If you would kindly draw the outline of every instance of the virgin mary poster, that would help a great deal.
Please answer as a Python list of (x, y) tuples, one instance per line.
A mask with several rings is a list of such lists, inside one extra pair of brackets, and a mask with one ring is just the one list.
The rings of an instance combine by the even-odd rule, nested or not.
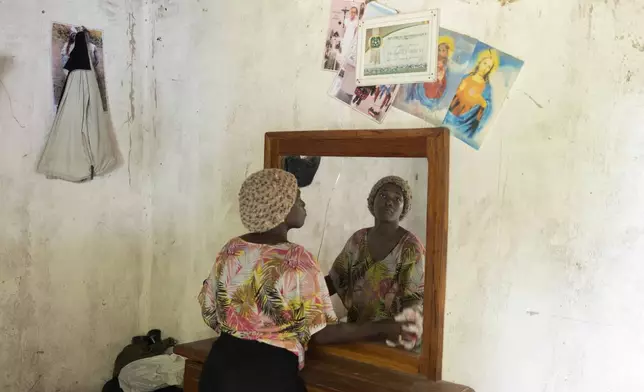
[(523, 65), (523, 61), (517, 59), (483, 43), (478, 42), (469, 61), (468, 70), (461, 80), (448, 107), (443, 123), (455, 136), (475, 149), (479, 149), (494, 118), (498, 113), (511, 87), (515, 81)]
[(437, 78), (435, 82), (405, 84), (401, 85), (401, 89), (394, 103), (394, 107), (405, 112), (422, 119), (434, 125), (441, 124), (458, 86), (468, 70), (469, 63), (476, 46), (477, 39), (442, 28), (439, 33), (438, 47)]

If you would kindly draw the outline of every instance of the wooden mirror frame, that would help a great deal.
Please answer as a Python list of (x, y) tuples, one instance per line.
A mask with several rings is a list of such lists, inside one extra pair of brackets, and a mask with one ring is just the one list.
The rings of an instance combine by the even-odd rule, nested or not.
[(449, 131), (444, 128), (428, 128), (422, 129), (297, 131), (293, 132), (270, 132), (265, 134), (264, 168), (281, 168), (282, 157), (296, 155), (336, 157), (375, 157), (426, 158), (428, 166), (426, 232), (426, 252), (423, 335), (420, 357), (416, 357), (409, 363), (410, 356), (401, 356), (400, 349), (390, 349), (381, 345), (369, 344), (354, 344), (351, 352), (358, 353), (352, 357), (360, 361), (370, 362), (369, 357), (384, 357), (391, 356), (396, 359), (383, 366), (401, 370), (395, 363), (407, 360), (407, 364), (416, 362), (415, 370), (432, 381), (440, 381), (442, 376), (443, 338), (448, 224), (449, 160)]

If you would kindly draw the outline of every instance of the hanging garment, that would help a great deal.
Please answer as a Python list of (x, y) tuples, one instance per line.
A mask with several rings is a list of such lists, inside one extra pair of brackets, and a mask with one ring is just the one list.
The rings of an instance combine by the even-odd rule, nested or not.
[(89, 58), (87, 33), (85, 31), (76, 35), (74, 48), (65, 67), (69, 72), (65, 84), (57, 113), (44, 149), (37, 167), (37, 172), (44, 174), (49, 178), (56, 178), (74, 182), (81, 182), (106, 173), (113, 169), (117, 164), (117, 149), (113, 139), (111, 138), (107, 113), (103, 111), (102, 100), (93, 63)]
[(320, 165), (321, 157), (317, 157), (287, 156), (283, 162), (283, 166), (284, 170), (290, 172), (296, 177), (299, 188), (305, 187), (311, 184)]

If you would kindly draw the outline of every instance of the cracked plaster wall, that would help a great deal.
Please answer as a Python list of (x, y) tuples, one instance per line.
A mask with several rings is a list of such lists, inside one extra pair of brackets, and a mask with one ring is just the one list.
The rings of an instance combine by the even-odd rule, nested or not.
[[(93, 391), (109, 374), (114, 356), (130, 336), (154, 325), (184, 341), (210, 336), (199, 316), (195, 295), (217, 252), (227, 239), (243, 231), (237, 215), (236, 194), (245, 174), (262, 167), (263, 132), (275, 130), (404, 127), (421, 127), (423, 123), (394, 110), (380, 127), (325, 95), (333, 76), (320, 70), (328, 7), (326, 1), (217, 2), (213, 0), (155, 1), (0, 1), (0, 221), (0, 333), (2, 337), (0, 384), (8, 391)], [(640, 292), (644, 281), (644, 137), (642, 131), (644, 80), (644, 9), (636, 0), (519, 0), (501, 7), (496, 0), (388, 1), (402, 12), (440, 6), (443, 26), (477, 37), (527, 62), (484, 146), (477, 152), (454, 139), (451, 148), (450, 219), (444, 365), (444, 378), (470, 385), (481, 392), (598, 392), (641, 389), (644, 383), (639, 364), (643, 355), (644, 299)], [(105, 30), (107, 85), (124, 166), (108, 177), (81, 186), (43, 179), (32, 171), (52, 118), (49, 64), (49, 32), (51, 20), (82, 23)], [(318, 245), (322, 227), (301, 234), (302, 242)], [(311, 194), (310, 199), (324, 200), (325, 195)]]

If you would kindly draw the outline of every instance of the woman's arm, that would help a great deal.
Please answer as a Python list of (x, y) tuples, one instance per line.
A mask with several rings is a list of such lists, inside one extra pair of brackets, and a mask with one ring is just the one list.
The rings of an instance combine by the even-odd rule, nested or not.
[(364, 323), (365, 324), (344, 323), (340, 323), (332, 325), (328, 325), (323, 329), (315, 334), (311, 340), (313, 344), (323, 345), (345, 343), (360, 341), (377, 340), (379, 339), (386, 340), (398, 341), (398, 337), (403, 333), (402, 326), (410, 323), (399, 323), (393, 320), (383, 320), (383, 321)]
[(328, 275), (324, 277), (324, 278), (330, 296), (333, 296), (337, 291), (333, 283), (333, 281), (329, 275)]
[(202, 288), (198, 296), (198, 300), (201, 306), (202, 318), (206, 324), (214, 330), (218, 332), (219, 330), (219, 326), (216, 313), (217, 309), (216, 305), (217, 305), (215, 294), (211, 280), (209, 276), (203, 283)]
[(402, 308), (397, 310), (402, 311), (406, 308), (422, 304), (424, 299), (425, 265), (425, 255), (426, 251), (421, 241), (415, 235), (411, 235), (406, 241), (403, 246), (396, 276), (397, 283), (403, 290), (401, 300)]
[(344, 304), (345, 301), (345, 297), (348, 293), (349, 288), (348, 286), (350, 265), (352, 264), (357, 250), (356, 241), (354, 238), (357, 233), (354, 233), (349, 239), (342, 250), (335, 259), (329, 272), (324, 278), (330, 296), (337, 294)]

